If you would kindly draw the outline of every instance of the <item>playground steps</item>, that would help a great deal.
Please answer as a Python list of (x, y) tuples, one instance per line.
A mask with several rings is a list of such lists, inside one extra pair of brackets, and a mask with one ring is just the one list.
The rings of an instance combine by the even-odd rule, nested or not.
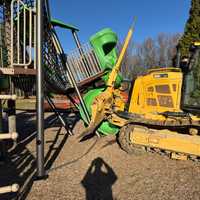
[[(13, 140), (14, 143), (18, 137), (18, 133), (15, 130), (16, 126), (15, 115), (12, 115), (8, 117), (9, 131), (8, 133), (0, 133), (0, 140), (1, 144), (6, 140)], [(0, 187), (0, 194), (3, 194), (13, 192), (17, 192), (19, 189), (19, 185), (16, 183), (13, 184), (8, 186)], [(16, 95), (6, 94), (8, 95), (2, 94), (4, 95), (0, 95), (0, 100), (8, 100), (6, 101), (12, 100), (10, 101), (15, 102), (17, 98), (17, 96)], [(0, 124), (2, 124), (2, 107), (1, 106), (0, 114), (1, 115), (0, 120), (1, 120)], [(4, 151), (2, 155), (5, 155), (5, 153)], [(2, 130), (2, 125), (1, 127), (1, 132)]]
[(17, 184), (11, 184), (13, 185), (2, 187), (0, 187), (0, 194), (3, 194), (13, 192), (17, 192), (19, 189), (19, 185)]
[(13, 132), (9, 133), (1, 133), (0, 136), (0, 140), (6, 140), (10, 139), (15, 140), (18, 138), (18, 134), (16, 132)]
[[(5, 133), (0, 133), (0, 142), (4, 141), (5, 140), (11, 140), (16, 141), (16, 140), (18, 137), (18, 133), (14, 131), (13, 132)], [(13, 184), (8, 186), (0, 187), (0, 194), (3, 194), (13, 192), (17, 192), (19, 189), (19, 185), (15, 183)], [(14, 101), (18, 98), (17, 97), (16, 95), (12, 95), (8, 94), (9, 95), (0, 95), (0, 100), (10, 100)], [(2, 112), (1, 110), (0, 112)], [(15, 117), (14, 120), (15, 121)], [(17, 122), (13, 122), (15, 123)], [(2, 113), (1, 114), (2, 116)], [(13, 116), (12, 117), (13, 119)], [(2, 117), (1, 118), (2, 120)]]

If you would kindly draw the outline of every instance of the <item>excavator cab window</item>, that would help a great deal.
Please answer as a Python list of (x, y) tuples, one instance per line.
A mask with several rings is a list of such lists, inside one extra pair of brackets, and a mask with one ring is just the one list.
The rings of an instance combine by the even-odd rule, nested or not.
[(189, 72), (189, 58), (185, 57), (183, 57), (180, 63), (180, 67), (182, 71), (184, 74), (188, 72)]
[(180, 66), (182, 70), (184, 75), (183, 82), (182, 103), (182, 109), (191, 112), (195, 112), (196, 114), (197, 110), (200, 114), (199, 107), (200, 109), (200, 46), (198, 45), (197, 47), (193, 46), (191, 50), (190, 48), (190, 53), (191, 55), (187, 62), (183, 63), (185, 62), (180, 63)]

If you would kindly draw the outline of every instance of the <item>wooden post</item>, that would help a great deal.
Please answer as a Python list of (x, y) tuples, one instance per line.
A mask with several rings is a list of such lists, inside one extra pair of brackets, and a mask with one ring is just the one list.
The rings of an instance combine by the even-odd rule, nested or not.
[(16, 104), (15, 100), (9, 99), (7, 104), (8, 106), (8, 123), (9, 131), (7, 132), (16, 132)]

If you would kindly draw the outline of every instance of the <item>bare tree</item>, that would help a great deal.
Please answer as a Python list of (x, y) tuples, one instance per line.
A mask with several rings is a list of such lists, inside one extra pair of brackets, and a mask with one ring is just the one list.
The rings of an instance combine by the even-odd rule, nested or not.
[(150, 37), (146, 39), (143, 43), (139, 44), (134, 44), (132, 43), (130, 44), (125, 56), (121, 72), (125, 78), (129, 78), (131, 79), (136, 77), (137, 75), (142, 73), (148, 69), (162, 67), (172, 67), (173, 65), (173, 58), (175, 57), (176, 53), (176, 46), (181, 35), (179, 34), (172, 34), (172, 35), (164, 33), (160, 33), (154, 40)]
[(136, 51), (136, 55), (140, 60), (140, 65), (144, 66), (145, 67), (150, 67), (150, 68), (156, 65), (156, 50), (155, 41), (151, 38), (147, 38), (142, 44), (138, 45), (138, 47)]
[(176, 54), (176, 46), (181, 36), (180, 34), (168, 35), (170, 34), (160, 33), (157, 38), (157, 48), (158, 62), (158, 66), (161, 67), (168, 67), (172, 66), (173, 60), (173, 58)]

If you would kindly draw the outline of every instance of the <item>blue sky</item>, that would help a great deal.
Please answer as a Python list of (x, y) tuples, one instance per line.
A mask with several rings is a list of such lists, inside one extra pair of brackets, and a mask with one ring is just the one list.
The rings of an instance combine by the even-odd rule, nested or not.
[[(115, 31), (118, 35), (120, 40), (123, 40), (132, 21), (133, 16), (137, 16), (136, 29), (132, 39), (137, 43), (141, 42), (148, 37), (156, 37), (157, 34), (161, 32), (168, 33), (179, 33), (183, 32), (185, 23), (188, 17), (191, 0), (187, 0), (50, 0), (50, 4), (53, 17), (62, 20), (63, 22), (70, 23), (76, 26), (80, 29), (79, 36), (82, 43), (87, 42), (90, 36), (103, 28), (109, 27)], [(62, 30), (58, 30), (61, 41), (66, 52), (76, 47), (74, 44), (70, 33)]]

